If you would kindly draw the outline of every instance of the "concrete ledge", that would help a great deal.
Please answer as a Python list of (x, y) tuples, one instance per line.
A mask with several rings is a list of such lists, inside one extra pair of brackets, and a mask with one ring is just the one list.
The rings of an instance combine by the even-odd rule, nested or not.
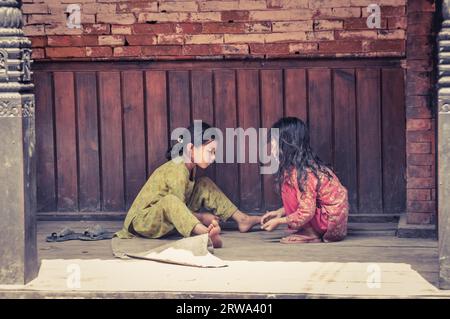
[(425, 225), (407, 224), (406, 215), (402, 215), (399, 220), (397, 232), (397, 237), (402, 238), (430, 238), (437, 239), (437, 230), (435, 225)]

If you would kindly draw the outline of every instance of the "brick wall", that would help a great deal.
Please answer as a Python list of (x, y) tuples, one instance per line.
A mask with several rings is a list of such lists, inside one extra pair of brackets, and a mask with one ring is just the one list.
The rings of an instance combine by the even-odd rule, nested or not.
[[(179, 1), (71, 0), (24, 0), (23, 9), (25, 16), (25, 33), (32, 38), (35, 59), (68, 59), (137, 58), (176, 59), (239, 57), (320, 56), (405, 56), (406, 0), (269, 0)], [(80, 3), (82, 29), (70, 29), (66, 27), (66, 7), (72, 3)], [(366, 24), (367, 6), (372, 3), (378, 3), (381, 7), (381, 29), (369, 29)]]
[[(405, 60), (406, 75), (407, 167), (407, 219), (409, 223), (434, 223), (436, 210), (435, 143), (435, 124), (432, 95), (433, 83), (433, 48), (434, 44), (433, 23), (435, 5), (433, 0), (299, 0), (183, 1), (65, 0), (24, 0), (25, 32), (32, 39), (34, 60), (55, 59), (61, 60), (68, 59), (212, 59), (252, 57), (261, 58), (320, 56), (343, 57), (399, 57)], [(82, 29), (67, 29), (65, 9), (69, 3), (81, 4)], [(381, 30), (369, 29), (366, 24), (367, 6), (374, 2), (381, 6)]]
[(435, 117), (433, 97), (433, 76), (435, 40), (435, 31), (433, 27), (433, 20), (436, 8), (434, 0), (409, 0), (407, 12), (408, 20), (408, 32), (406, 70), (407, 68), (406, 83), (407, 151), (407, 222), (414, 224), (434, 223), (436, 214), (436, 165), (435, 142), (436, 138), (435, 129)]

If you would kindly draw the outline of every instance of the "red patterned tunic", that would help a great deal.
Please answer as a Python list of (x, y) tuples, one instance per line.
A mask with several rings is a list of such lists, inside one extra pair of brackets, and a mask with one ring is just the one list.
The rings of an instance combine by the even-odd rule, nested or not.
[(304, 192), (300, 191), (297, 181), (297, 171), (293, 170), (290, 181), (287, 180), (282, 187), (282, 199), (288, 223), (289, 229), (299, 229), (309, 225), (317, 232), (321, 234), (324, 241), (340, 241), (347, 235), (347, 224), (349, 207), (347, 190), (340, 182), (336, 175), (330, 171), (332, 178), (330, 179), (324, 174), (319, 172), (320, 186), (318, 189), (318, 179), (312, 172), (308, 172), (306, 182), (304, 186)]

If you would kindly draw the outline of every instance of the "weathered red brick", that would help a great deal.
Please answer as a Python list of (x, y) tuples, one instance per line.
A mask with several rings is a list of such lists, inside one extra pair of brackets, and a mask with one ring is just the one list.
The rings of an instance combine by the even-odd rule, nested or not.
[(430, 103), (430, 96), (416, 95), (415, 92), (406, 91), (406, 97), (405, 99), (407, 108), (408, 107), (414, 107), (427, 108)]
[(378, 31), (376, 30), (371, 30), (351, 31), (346, 30), (344, 31), (335, 31), (335, 36), (336, 40), (345, 39), (354, 39), (352, 40), (359, 39), (377, 39), (378, 35)]
[(203, 26), (203, 32), (211, 34), (218, 33), (222, 34), (227, 33), (244, 33), (246, 27), (245, 23), (233, 22), (234, 23), (223, 22), (221, 23), (205, 23)]
[(44, 3), (32, 3), (34, 4), (28, 3), (30, 4), (24, 4), (22, 7), (22, 12), (27, 15), (30, 14), (46, 14), (50, 13), (50, 11), (48, 5)]
[(291, 54), (295, 54), (300, 55), (303, 53), (308, 53), (319, 50), (318, 49), (318, 44), (313, 42), (306, 42), (302, 43), (290, 43), (289, 47), (289, 51)]
[(30, 37), (31, 43), (32, 43), (32, 47), (43, 47), (47, 45), (47, 37), (43, 36), (32, 36), (34, 37)]
[(203, 27), (201, 23), (178, 23), (175, 25), (175, 29), (176, 33), (183, 34), (201, 34), (202, 32), (207, 33), (211, 33), (209, 32), (203, 31)]
[(112, 25), (111, 28), (111, 34), (116, 35), (129, 35), (133, 33), (132, 28), (132, 26), (128, 25)]
[(430, 130), (426, 131), (407, 131), (406, 134), (406, 138), (408, 143), (411, 142), (432, 142), (434, 138), (434, 132), (433, 130)]
[(434, 164), (436, 159), (435, 158), (433, 154), (408, 154), (407, 157), (407, 165), (432, 165)]
[(48, 45), (51, 46), (71, 46), (72, 42), (71, 36), (48, 36)]
[(152, 45), (156, 43), (157, 43), (155, 35), (128, 35), (126, 36), (125, 37), (125, 43), (132, 46), (143, 46)]
[(136, 22), (136, 18), (135, 18), (134, 14), (129, 13), (119, 14), (111, 14), (107, 13), (105, 14), (101, 13), (96, 15), (96, 21), (97, 23), (118, 24), (128, 25), (133, 24)]
[(407, 188), (410, 189), (427, 189), (435, 187), (435, 178), (415, 178), (411, 177), (407, 179)]
[(100, 57), (111, 57), (113, 53), (113, 49), (111, 47), (107, 46), (102, 47), (98, 46), (96, 47), (87, 47), (86, 50), (86, 56), (89, 57), (95, 58)]
[(289, 47), (289, 43), (271, 43), (273, 44), (266, 43), (268, 44), (260, 43), (250, 43), (249, 46), (251, 55), (252, 54), (265, 54), (269, 53), (276, 54), (289, 54), (290, 52)]
[(162, 34), (174, 33), (176, 32), (175, 27), (175, 25), (171, 23), (156, 23), (154, 24), (136, 24), (132, 25), (132, 30), (134, 34), (159, 34), (164, 33)]
[(183, 55), (194, 56), (203, 56), (214, 55), (218, 55), (222, 54), (222, 46), (218, 44), (211, 45), (205, 44), (197, 44), (193, 45), (187, 45), (183, 46), (182, 53)]
[(434, 201), (407, 201), (407, 208), (409, 212), (426, 213), (434, 212), (436, 207), (435, 208), (436, 204)]
[(424, 166), (408, 165), (407, 168), (407, 173), (408, 177), (433, 177), (432, 168), (431, 166)]
[(123, 46), (125, 43), (125, 37), (121, 35), (102, 35), (98, 37), (99, 45), (104, 46)]
[(319, 51), (322, 52), (361, 52), (362, 50), (362, 42), (360, 41), (341, 40), (339, 41), (328, 41), (320, 42), (319, 45)]
[(32, 52), (32, 59), (44, 59), (45, 57), (45, 49), (41, 48), (34, 48)]
[(366, 40), (368, 41), (364, 41), (363, 47), (365, 52), (376, 51), (389, 51), (404, 52), (405, 50), (405, 41), (403, 40)]
[(431, 89), (433, 88), (429, 73), (427, 72), (422, 72), (409, 71), (407, 74), (406, 86), (406, 90), (410, 92), (415, 92), (415, 94), (420, 95), (425, 95), (430, 94)]
[(344, 22), (340, 20), (315, 20), (313, 23), (313, 29), (316, 30), (338, 30), (343, 28), (344, 26)]
[(433, 213), (420, 213), (408, 212), (406, 216), (407, 216), (407, 223), (410, 224), (431, 224), (433, 219)]
[(224, 36), (220, 34), (201, 34), (197, 35), (187, 35), (185, 41), (186, 44), (219, 44), (224, 42)]
[(194, 12), (199, 11), (199, 5), (194, 1), (161, 1), (159, 4), (159, 11), (164, 12)]
[(111, 26), (108, 24), (83, 24), (83, 33), (97, 35), (109, 34), (111, 29)]
[(119, 13), (131, 13), (152, 12), (157, 12), (158, 10), (158, 5), (157, 1), (142, 1), (138, 2), (132, 2), (130, 1), (126, 2), (122, 2), (115, 4), (117, 5), (116, 12)]
[(73, 35), (71, 36), (48, 36), (48, 46), (93, 46), (98, 45), (98, 39), (96, 35)]
[(273, 32), (289, 32), (308, 31), (312, 31), (313, 29), (313, 21), (309, 20), (307, 21), (290, 21), (272, 22), (272, 28)]
[(428, 72), (432, 72), (433, 70), (433, 60), (431, 59), (407, 59), (406, 63), (406, 67), (409, 71)]
[(417, 12), (434, 12), (436, 9), (435, 5), (435, 1), (425, 0), (427, 1), (419, 0), (408, 0), (408, 13)]
[(117, 57), (138, 57), (142, 55), (142, 48), (139, 46), (123, 46), (121, 47), (115, 47), (113, 50), (113, 55)]
[[(415, 35), (420, 35), (425, 36), (430, 35), (433, 29), (434, 22), (433, 20), (434, 16), (434, 12), (418, 12), (416, 13), (409, 13), (408, 16), (407, 26), (408, 30), (408, 34)], [(391, 18), (394, 19), (396, 18)]]
[(226, 11), (221, 13), (221, 20), (225, 22), (232, 22), (245, 21), (249, 21), (249, 11)]
[(270, 33), (272, 29), (272, 23), (269, 21), (265, 22), (261, 22), (245, 23), (245, 32), (248, 33)]
[(407, 197), (408, 201), (430, 201), (431, 199), (431, 190), (429, 189), (408, 189), (407, 192)]
[(157, 36), (157, 43), (160, 44), (184, 44), (185, 36), (182, 34), (160, 34), (158, 35)]
[(148, 46), (142, 47), (142, 51), (144, 55), (182, 55), (182, 46), (178, 45), (156, 45), (152, 46)]
[(431, 120), (429, 119), (407, 119), (407, 130), (410, 131), (426, 131), (431, 129)]
[(77, 47), (48, 47), (44, 50), (46, 50), (46, 56), (50, 58), (70, 58), (85, 57), (86, 55), (86, 50), (85, 48)]
[(431, 143), (408, 143), (407, 146), (407, 153), (414, 154), (426, 154), (431, 153)]
[[(405, 17), (388, 17), (387, 20), (387, 28), (390, 29), (401, 29), (406, 30), (407, 28), (407, 18)], [(409, 29), (408, 32), (409, 34)]]
[(27, 36), (31, 36), (46, 35), (44, 25), (25, 25), (23, 28), (24, 34)]

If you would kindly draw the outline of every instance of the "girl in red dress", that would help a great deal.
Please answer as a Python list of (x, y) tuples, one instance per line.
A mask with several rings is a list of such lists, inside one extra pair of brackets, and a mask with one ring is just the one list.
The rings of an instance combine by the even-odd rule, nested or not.
[(347, 224), (349, 207), (347, 191), (333, 171), (322, 162), (311, 148), (308, 129), (303, 121), (294, 117), (286, 117), (277, 121), (272, 128), (278, 129), (278, 134), (272, 136), (271, 141), (272, 155), (279, 159), (279, 167), (276, 176), (278, 187), (283, 203), (283, 207), (275, 211), (267, 212), (261, 219), (262, 228), (268, 231), (276, 229), (279, 225), (286, 224), (294, 232), (288, 236), (281, 239), (282, 243), (294, 243), (329, 242), (343, 240), (347, 233)]

